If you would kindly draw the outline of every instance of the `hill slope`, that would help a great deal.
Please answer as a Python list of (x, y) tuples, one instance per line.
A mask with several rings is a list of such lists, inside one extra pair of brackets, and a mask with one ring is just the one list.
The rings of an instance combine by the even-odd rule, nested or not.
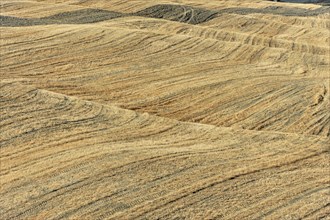
[(152, 1), (132, 0), (43, 0), (2, 0), (0, 4), (0, 186), (0, 219), (321, 219), (330, 216), (329, 165), (330, 119), (330, 47), (330, 7), (320, 5), (279, 3), (259, 0), (226, 1), (172, 0)]
[(16, 82), (1, 83), (1, 109), (5, 114), (1, 116), (1, 126), (5, 131), (1, 138), (1, 195), (2, 217), (6, 219), (24, 219), (28, 218), (49, 219), (71, 218), (85, 219), (109, 217), (115, 219), (148, 219), (181, 217), (192, 218), (253, 218), (264, 217), (274, 218), (285, 215), (319, 217), (330, 211), (326, 205), (327, 188), (328, 180), (326, 167), (328, 163), (328, 148), (325, 144), (328, 138), (314, 137), (268, 132), (255, 132), (180, 122), (107, 106), (21, 85)]
[[(69, 95), (74, 95), (87, 100), (116, 105), (124, 108), (146, 112), (183, 121), (197, 122), (221, 126), (232, 126), (255, 130), (272, 130), (330, 136), (329, 93), (329, 82), (328, 71), (329, 63), (327, 29), (317, 27), (309, 31), (307, 27), (296, 27), (277, 23), (275, 28), (268, 28), (270, 20), (255, 25), (265, 34), (251, 33), (251, 29), (238, 32), (237, 28), (223, 24), (217, 18), (202, 26), (198, 26), (150, 18), (127, 17), (94, 24), (72, 25), (40, 26), (13, 28), (2, 28), (2, 78), (21, 78), (38, 87)], [(292, 40), (281, 36), (301, 32), (301, 40)], [(242, 23), (251, 22), (243, 18), (228, 18), (227, 14), (225, 20)], [(306, 42), (312, 37), (320, 39), (313, 45)], [(282, 28), (277, 37), (272, 35), (273, 31)], [(27, 34), (30, 38), (26, 44)]]

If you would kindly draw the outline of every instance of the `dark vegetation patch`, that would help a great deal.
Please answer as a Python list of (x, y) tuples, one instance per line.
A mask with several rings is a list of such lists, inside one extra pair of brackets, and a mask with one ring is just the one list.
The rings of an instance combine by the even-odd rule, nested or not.
[(270, 6), (266, 8), (256, 9), (258, 8), (230, 8), (219, 11), (220, 15), (222, 13), (228, 13), (245, 15), (257, 13), (258, 14), (272, 14), (286, 16), (296, 16), (301, 17), (316, 16), (327, 13), (330, 13), (330, 7), (326, 6), (313, 10), (304, 9), (300, 8), (293, 8), (278, 6)]
[(105, 10), (97, 9), (81, 9), (83, 10), (73, 11), (61, 13), (47, 17), (41, 18), (43, 20), (50, 21), (54, 23), (73, 24), (80, 24), (93, 23), (112, 19), (122, 17), (127, 15), (123, 13), (115, 12)]
[(212, 19), (216, 16), (218, 12), (204, 9), (191, 7), (190, 6), (176, 5), (165, 4), (161, 5), (157, 5), (153, 6), (132, 14), (132, 15), (139, 16), (154, 18), (159, 18), (168, 20), (175, 21), (192, 24), (197, 24), (205, 22)]
[(162, 19), (192, 24), (199, 24), (210, 20), (216, 17), (217, 15), (225, 13), (240, 14), (244, 15), (256, 13), (263, 14), (273, 14), (287, 16), (315, 16), (326, 13), (330, 13), (330, 7), (326, 6), (313, 10), (275, 6), (271, 6), (263, 9), (243, 8), (229, 8), (218, 11), (215, 11), (192, 7), (188, 6), (178, 5), (160, 4), (162, 5), (156, 5), (134, 13), (121, 13), (98, 9), (84, 9), (76, 11), (66, 12), (42, 18), (31, 18), (31, 19), (6, 16), (0, 16), (0, 26), (29, 26), (38, 25), (61, 24), (82, 24), (93, 23), (112, 19), (121, 17), (134, 16), (138, 16)]
[(38, 25), (51, 24), (45, 21), (43, 21), (40, 19), (30, 19), (7, 16), (4, 16), (0, 15), (0, 26), (6, 27), (12, 26), (10, 27), (21, 26), (29, 26)]
[(93, 23), (112, 19), (122, 17), (127, 15), (122, 13), (109, 11), (105, 10), (95, 9), (82, 9), (82, 10), (66, 12), (57, 14), (51, 16), (40, 18), (21, 18), (9, 16), (0, 16), (0, 26), (28, 26), (39, 25), (60, 24), (82, 24)]
[(192, 24), (198, 24), (210, 20), (216, 16), (217, 12), (198, 8), (194, 8), (189, 6), (173, 5), (156, 5), (134, 13), (121, 13), (98, 9), (86, 9), (61, 13), (54, 15), (46, 17), (33, 19), (26, 19), (14, 17), (6, 16), (0, 16), (0, 26), (29, 26), (36, 25), (59, 24), (80, 24), (93, 23), (112, 19), (121, 17), (132, 16), (138, 16), (154, 18), (158, 18)]
[(317, 4), (325, 6), (330, 6), (330, 0), (270, 0), (268, 1), (279, 2), (295, 3), (313, 4)]

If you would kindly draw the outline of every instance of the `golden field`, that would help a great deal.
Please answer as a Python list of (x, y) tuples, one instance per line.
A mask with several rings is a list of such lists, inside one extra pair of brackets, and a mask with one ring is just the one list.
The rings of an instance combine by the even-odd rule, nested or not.
[(208, 1), (186, 0), (143, 1), (139, 0), (2, 0), (0, 4), (0, 181), (0, 219), (223, 219), (330, 219), (330, 147), (330, 7), (319, 4), (297, 4), (255, 0), (212, 0)]

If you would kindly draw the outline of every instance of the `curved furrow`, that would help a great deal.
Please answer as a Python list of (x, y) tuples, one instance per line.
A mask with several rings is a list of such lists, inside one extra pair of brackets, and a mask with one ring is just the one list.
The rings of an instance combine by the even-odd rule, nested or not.
[[(23, 122), (30, 128), (39, 128), (34, 135), (25, 135), (8, 142), (2, 142), (1, 174), (2, 186), (1, 191), (2, 215), (5, 219), (34, 218), (88, 218), (92, 216), (102, 218), (120, 218), (124, 210), (126, 216), (151, 216), (154, 205), (163, 207), (162, 202), (173, 198), (173, 187), (185, 194), (196, 190), (196, 195), (205, 193), (221, 182), (234, 181), (238, 178), (250, 178), (250, 174), (262, 172), (266, 175), (273, 176), (268, 170), (288, 169), (298, 161), (304, 166), (304, 160), (318, 161), (318, 166), (323, 166), (325, 159), (312, 155), (323, 155), (327, 139), (316, 137), (299, 136), (281, 133), (261, 133), (189, 123), (185, 123), (107, 106), (81, 100), (42, 90), (36, 90), (18, 83), (3, 83), (1, 100), (5, 114), (11, 112), (11, 117), (5, 120), (19, 121), (20, 112), (26, 112), (29, 108), (38, 109), (40, 117), (31, 117)], [(67, 129), (57, 126), (49, 126), (49, 122), (67, 120)], [(206, 200), (211, 210), (218, 200)], [(142, 203), (148, 212), (139, 211)], [(324, 175), (321, 175), (314, 180), (323, 181)], [(32, 91), (37, 91), (37, 95), (31, 100)], [(169, 215), (161, 207), (161, 215)], [(5, 125), (4, 130), (16, 130)], [(189, 186), (186, 185), (187, 181), (195, 183)], [(18, 136), (16, 132), (7, 138)], [(305, 176), (316, 174), (305, 172)], [(288, 199), (283, 199), (283, 204), (287, 203)], [(16, 153), (25, 148), (25, 152)], [(244, 153), (241, 151), (244, 142)], [(47, 129), (44, 133), (40, 128)], [(208, 196), (204, 194), (200, 199)], [(21, 133), (26, 133), (22, 128)], [(140, 175), (141, 170), (144, 174)]]
[[(143, 57), (146, 58), (152, 56), (164, 54), (169, 52), (174, 53), (176, 52), (176, 50), (172, 51), (167, 51), (165, 46), (165, 48), (164, 49), (156, 51), (157, 52), (154, 51), (148, 56)], [(243, 59), (236, 55), (239, 54), (244, 58), (249, 56), (242, 56), (240, 50), (233, 50), (237, 53), (232, 54), (236, 59), (240, 60)], [(14, 65), (16, 66), (10, 65), (12, 66), (4, 65), (3, 64), (3, 69), (4, 67), (7, 71), (10, 66), (10, 68), (19, 67), (19, 66)], [(258, 57), (254, 57), (255, 60), (258, 60), (267, 58), (268, 55), (264, 52), (263, 53), (267, 56), (265, 57)], [(119, 58), (121, 54), (125, 55), (125, 49), (118, 54), (117, 53), (117, 58), (119, 55)], [(326, 62), (326, 59), (323, 59), (326, 57), (319, 59), (318, 63), (319, 62)], [(144, 46), (143, 48), (141, 44), (140, 43), (141, 52), (145, 51), (146, 49)], [(24, 67), (28, 65), (31, 65), (31, 63), (27, 63), (29, 64), (20, 64), (21, 67)], [(174, 42), (174, 44), (169, 46), (169, 48), (175, 48), (176, 44)], [(260, 53), (263, 49), (261, 48), (255, 51), (256, 53)], [(51, 56), (49, 60), (55, 59), (56, 58), (55, 56)], [(213, 51), (213, 52), (217, 52), (219, 50), (214, 51), (214, 47), (213, 45), (211, 48)], [(250, 50), (250, 48), (248, 47), (241, 47), (246, 49), (244, 50)], [(215, 45), (217, 44), (215, 41), (210, 41), (211, 44), (211, 42)], [(43, 62), (48, 61), (46, 60), (41, 60), (40, 63)], [(173, 37), (170, 37), (170, 39), (176, 40), (175, 38), (173, 39)], [(159, 41), (161, 42), (163, 41), (161, 37)], [(132, 32), (131, 37), (135, 36), (134, 35)], [(180, 50), (185, 50), (184, 48), (180, 48)], [(134, 50), (134, 52), (138, 52), (138, 50)], [(228, 54), (225, 54), (227, 55), (223, 57), (228, 57)], [(140, 36), (140, 34), (143, 35), (143, 33), (138, 33)], [(95, 50), (95, 48), (94, 47), (90, 48)], [(187, 50), (190, 48), (188, 47), (185, 49)], [(52, 50), (54, 52), (53, 53), (58, 50)], [(279, 59), (275, 57), (276, 61), (277, 60)], [(149, 44), (150, 46), (151, 48), (152, 44)], [(251, 61), (251, 59), (250, 59), (246, 61)], [(8, 62), (6, 59), (6, 63), (8, 63), (9, 59)], [(157, 35), (154, 36), (157, 38)], [(285, 51), (281, 52), (284, 53), (285, 53)], [(42, 51), (38, 51), (39, 53)], [(306, 57), (307, 58), (305, 54), (304, 57)], [(115, 49), (116, 47), (112, 48)], [(163, 52), (160, 54), (158, 53)], [(58, 61), (57, 63), (54, 64), (58, 64)], [(186, 38), (183, 39), (186, 40)], [(123, 45), (120, 46), (123, 47)], [(206, 52), (204, 51), (203, 51), (204, 53)], [(252, 52), (251, 52), (252, 54), (254, 53)], [(116, 53), (112, 54), (115, 55), (115, 54)], [(277, 56), (280, 57), (282, 56)], [(317, 60), (316, 58), (315, 61)]]
[[(229, 19), (221, 17), (216, 19), (216, 26), (207, 23), (203, 26), (195, 26), (184, 24), (177, 24), (166, 21), (158, 21), (152, 19), (148, 22), (143, 19), (137, 18), (119, 20), (115, 22), (111, 22), (118, 26), (125, 28), (130, 27), (133, 29), (149, 30), (150, 32), (171, 33), (209, 39), (213, 39), (221, 41), (242, 43), (254, 46), (259, 46), (291, 50), (302, 53), (311, 53), (317, 55), (326, 55), (329, 51), (328, 45), (326, 43), (321, 47), (317, 45), (312, 45), (307, 41), (298, 42), (292, 41), (298, 38), (297, 37), (293, 37), (286, 39), (281, 34), (274, 34), (271, 30), (278, 30), (278, 28), (274, 27), (270, 30), (266, 25), (268, 23), (262, 23), (262, 28), (267, 29), (268, 34), (264, 32), (260, 33), (246, 33), (237, 22), (237, 18), (230, 23), (226, 22)], [(327, 36), (328, 30), (323, 28), (322, 32), (318, 31), (319, 32), (313, 31), (311, 34), (318, 36), (324, 41), (323, 39), (328, 39)], [(238, 28), (226, 28), (224, 25), (232, 26), (234, 21)], [(287, 33), (294, 32), (297, 30), (288, 30), (290, 31), (284, 31)], [(251, 29), (255, 30), (254, 23), (251, 25)], [(141, 21), (143, 21), (143, 26), (141, 26)]]
[[(193, 185), (185, 188), (174, 194), (170, 194), (166, 199), (163, 197), (160, 199), (155, 199), (155, 201), (160, 200), (161, 205), (154, 202), (152, 203), (142, 204), (131, 211), (132, 215), (118, 214), (109, 219), (122, 218), (124, 215), (130, 218), (136, 218), (140, 219), (148, 216), (149, 212), (151, 216), (158, 215), (152, 212), (156, 212), (163, 209), (163, 208), (170, 209), (168, 206), (171, 206), (177, 203), (181, 204), (182, 200), (189, 200), (189, 197), (194, 196), (194, 194), (199, 193), (206, 190), (209, 190), (218, 185), (246, 175), (246, 174), (239, 174), (241, 175), (236, 175), (229, 178), (225, 178), (223, 179), (216, 176), (218, 178), (212, 177), (209, 179), (216, 179), (216, 181), (204, 185), (200, 184)], [(314, 154), (306, 157), (305, 159), (316, 157), (327, 152)], [(247, 173), (250, 174), (258, 173), (269, 169), (268, 168), (265, 168), (257, 171), (252, 171)], [(298, 158), (298, 160), (287, 163), (289, 164), (293, 164), (302, 160)], [(270, 169), (277, 168), (281, 167), (283, 165), (277, 165), (274, 167), (270, 167)], [(194, 187), (198, 187), (197, 189)]]
[[(267, 129), (285, 131), (296, 132), (327, 135), (328, 131), (328, 120), (316, 120), (316, 126), (323, 127), (318, 131), (303, 124), (303, 131), (300, 125), (294, 126), (289, 125), (307, 112), (308, 117), (317, 117), (306, 108), (314, 98), (310, 91), (322, 80), (305, 78), (300, 79), (297, 74), (304, 74), (309, 68), (316, 67), (317, 63), (310, 63), (311, 67), (292, 68), (288, 67), (284, 71), (295, 75), (287, 80), (288, 74), (278, 75), (277, 70), (278, 66), (271, 63), (266, 63), (262, 66), (258, 64), (259, 60), (268, 57), (273, 60), (280, 60), (296, 66), (296, 54), (291, 54), (285, 58), (283, 50), (279, 54), (271, 49), (252, 50), (248, 45), (230, 44), (204, 39), (196, 40), (192, 37), (176, 36), (168, 36), (160, 34), (147, 34), (147, 32), (123, 31), (123, 29), (109, 29), (98, 30), (99, 36), (93, 37), (93, 33), (86, 29), (77, 41), (86, 41), (85, 52), (97, 50), (99, 52), (82, 54), (80, 49), (71, 54), (64, 54), (60, 53), (67, 46), (66, 44), (53, 51), (54, 55), (24, 64), (11, 65), (13, 73), (5, 67), (7, 75), (30, 77), (28, 72), (16, 74), (19, 69), (30, 65), (34, 80), (41, 80), (41, 76), (51, 74), (58, 77), (65, 77), (61, 81), (53, 80), (37, 84), (42, 87), (53, 88), (60, 92), (106, 103), (114, 103), (122, 107), (142, 111), (186, 121), (198, 121), (209, 124), (229, 126), (233, 125), (250, 129)], [(237, 111), (247, 112), (244, 105), (240, 104), (241, 99), (246, 100), (250, 97), (263, 96), (264, 90), (257, 89), (269, 84), (275, 78), (275, 90), (280, 89), (282, 85), (278, 82), (299, 82), (301, 91), (289, 96), (282, 93), (282, 99), (272, 99), (269, 106), (266, 102), (254, 106), (249, 113), (241, 114), (235, 121), (231, 120)], [(73, 76), (73, 68), (81, 68), (86, 69), (81, 76)], [(119, 36), (109, 41), (106, 32), (113, 34), (120, 33)], [(288, 109), (297, 109), (300, 105), (301, 111), (281, 110), (289, 107), (290, 103), (298, 103)], [(320, 103), (321, 110), (326, 108), (328, 101), (320, 94), (325, 104)], [(64, 66), (62, 70), (54, 71), (53, 66), (59, 66), (60, 62)], [(68, 72), (65, 66), (71, 63), (82, 63), (78, 66), (73, 64)], [(78, 83), (79, 87), (67, 84), (73, 80)], [(27, 55), (25, 59), (30, 59), (31, 55), (40, 53), (39, 49), (38, 52)], [(249, 65), (249, 70), (245, 73), (241, 70)], [(263, 125), (268, 117), (273, 119), (267, 122), (267, 126)], [(209, 99), (205, 99), (205, 93), (212, 95)], [(303, 58), (310, 62), (308, 56), (304, 53)], [(262, 119), (258, 110), (264, 107), (262, 114)], [(246, 65), (237, 65), (237, 60)], [(71, 47), (77, 46), (69, 40)], [(159, 48), (153, 45), (165, 44)], [(189, 100), (196, 100), (195, 106)], [(292, 122), (286, 122), (290, 116)], [(82, 62), (92, 59), (96, 61)], [(197, 93), (193, 99), (191, 94)], [(246, 97), (238, 97), (243, 93)], [(190, 85), (186, 90), (184, 85)], [(326, 118), (328, 113), (323, 113)], [(215, 64), (220, 61), (221, 65)], [(50, 64), (48, 60), (55, 63)], [(248, 119), (249, 115), (254, 116)], [(250, 63), (252, 58), (254, 62)]]
[(126, 0), (43, 0), (3, 0), (0, 4), (0, 154), (0, 219), (232, 219), (320, 219), (329, 216), (329, 182), (330, 92), (329, 70), (330, 62), (329, 7), (321, 4), (301, 4), (254, 0), (199, 1), (195, 0), (130, 1)]

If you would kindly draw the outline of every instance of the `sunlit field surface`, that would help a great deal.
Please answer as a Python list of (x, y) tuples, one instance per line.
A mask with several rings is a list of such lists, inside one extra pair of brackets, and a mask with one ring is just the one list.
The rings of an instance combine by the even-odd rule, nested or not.
[(115, 219), (330, 219), (330, 159), (329, 155), (330, 131), (330, 8), (325, 1), (319, 4), (302, 4), (255, 0), (148, 0), (0, 0), (0, 219)]

